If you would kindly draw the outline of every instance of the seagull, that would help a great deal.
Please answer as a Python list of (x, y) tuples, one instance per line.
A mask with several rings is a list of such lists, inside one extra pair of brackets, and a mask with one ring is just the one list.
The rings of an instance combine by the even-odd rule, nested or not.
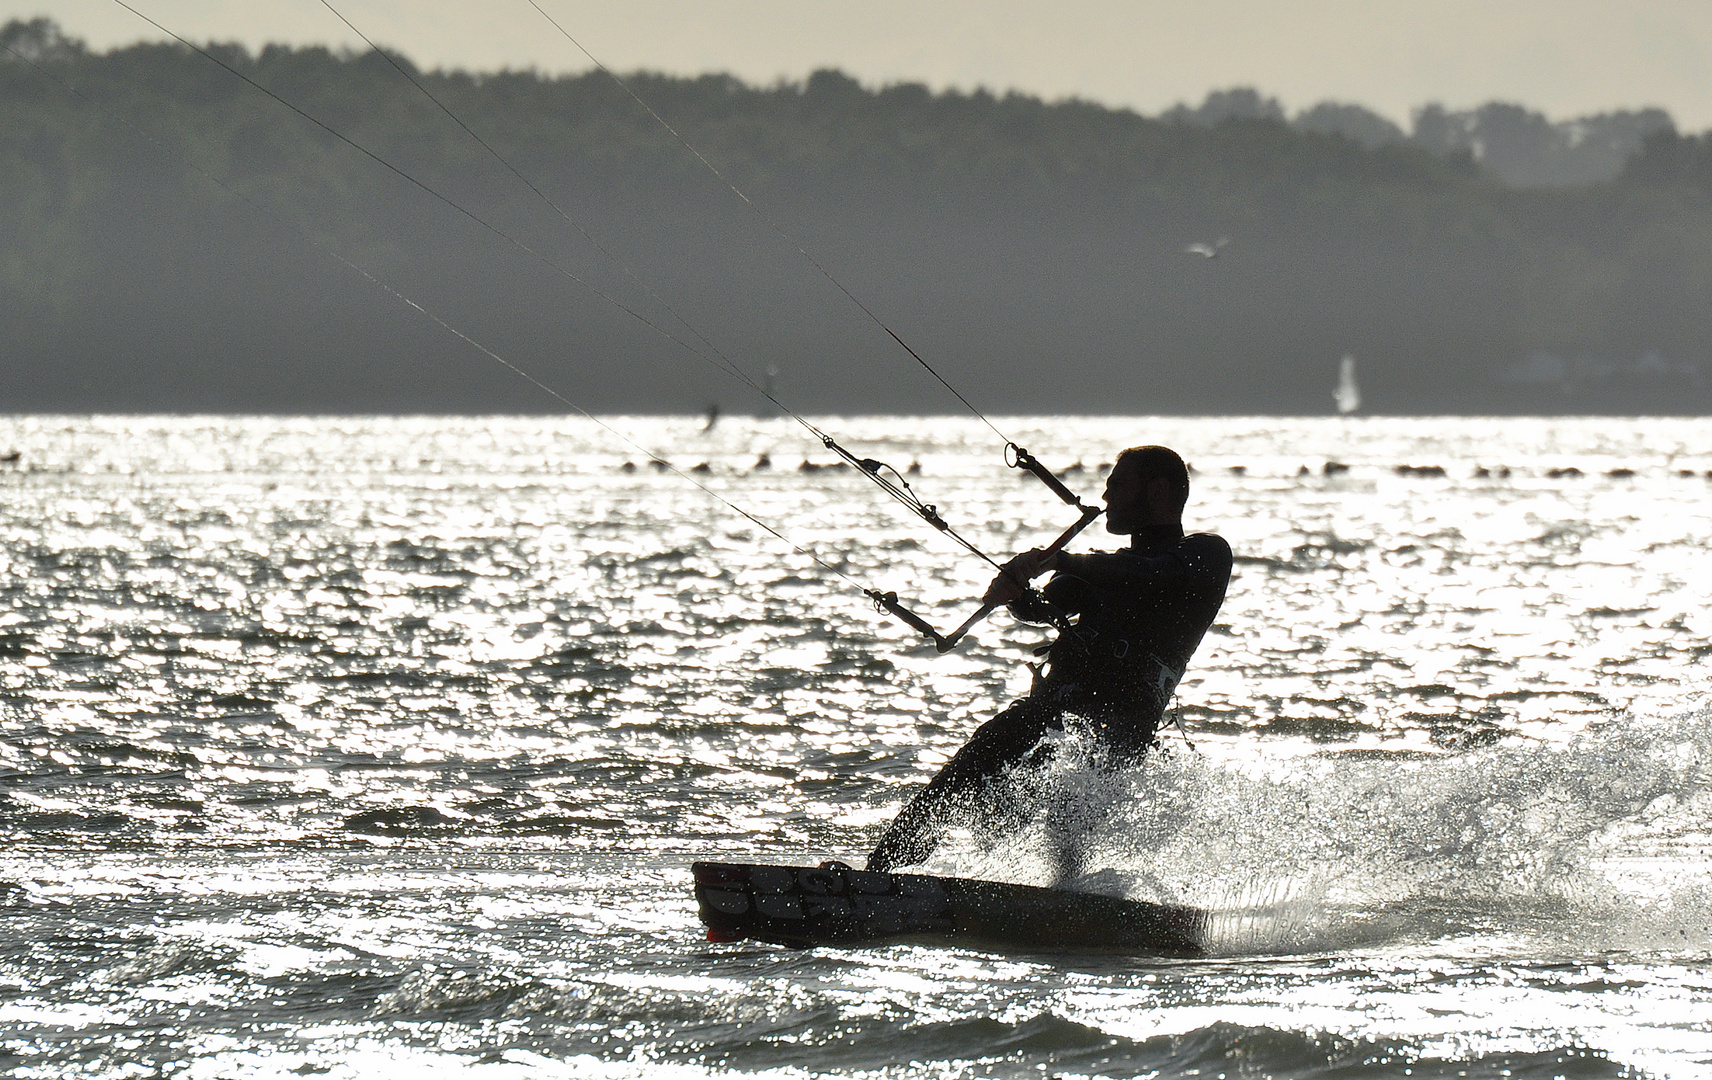
[(1182, 249), (1184, 253), (1197, 255), (1210, 259), (1216, 257), (1221, 249), (1230, 243), (1229, 237), (1221, 237), (1213, 243), (1201, 242), (1190, 243)]

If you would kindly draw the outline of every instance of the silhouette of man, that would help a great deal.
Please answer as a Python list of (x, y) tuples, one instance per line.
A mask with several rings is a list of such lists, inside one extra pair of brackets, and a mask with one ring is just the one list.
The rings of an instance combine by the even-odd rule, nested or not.
[[(1107, 532), (1131, 537), (1127, 550), (1081, 554), (1025, 552), (1012, 559), (989, 586), (983, 601), (1009, 604), (1014, 615), (1028, 622), (1055, 622), (1064, 628), (1048, 649), (1030, 692), (985, 724), (888, 826), (866, 865), (870, 871), (920, 864), (937, 848), (945, 832), (960, 820), (987, 826), (1002, 814), (989, 783), (1007, 768), (1030, 757), (1049, 729), (1062, 729), (1068, 716), (1095, 736), (1119, 764), (1134, 764), (1147, 752), (1189, 660), (1221, 607), (1232, 568), (1231, 548), (1221, 537), (1210, 533), (1184, 534), (1180, 518), (1189, 493), (1188, 471), (1178, 454), (1160, 445), (1126, 449), (1113, 464), (1104, 493)], [(1023, 584), (1048, 571), (1056, 571), (1040, 594), (1026, 593)]]

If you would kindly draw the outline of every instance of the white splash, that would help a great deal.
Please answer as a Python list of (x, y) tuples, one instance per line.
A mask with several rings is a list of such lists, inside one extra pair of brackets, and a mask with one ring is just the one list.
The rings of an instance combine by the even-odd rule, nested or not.
[(1114, 771), (1085, 739), (1061, 736), (1050, 764), (1008, 778), (1036, 800), (1040, 810), (1004, 837), (971, 837), (942, 851), (928, 867), (932, 872), (994, 878), (1208, 909), (1213, 952), (1225, 954), (1280, 953), (1359, 948), (1399, 942), (1461, 941), (1555, 953), (1617, 948), (1644, 951), (1707, 948), (1712, 939), (1712, 709), (1664, 720), (1613, 720), (1562, 746), (1520, 741), (1455, 754), (1410, 756), (1331, 752), (1308, 757), (1216, 760), (1176, 749), (1156, 753), (1140, 770)]

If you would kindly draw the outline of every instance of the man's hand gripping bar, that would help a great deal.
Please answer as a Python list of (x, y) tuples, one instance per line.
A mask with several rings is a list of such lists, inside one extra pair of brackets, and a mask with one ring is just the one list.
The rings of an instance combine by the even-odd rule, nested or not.
[[(1103, 513), (1102, 509), (1085, 504), (1025, 448), (1012, 443), (1006, 446), (1006, 460), (1009, 467), (1025, 469), (1037, 477), (1064, 502), (1077, 508), (1082, 516), (1041, 552), (1044, 557), (1055, 554)], [(866, 592), (879, 609), (888, 613), (934, 641), (938, 653), (950, 652), (971, 629), (998, 608), (1000, 604), (984, 604), (951, 633), (942, 635), (922, 618), (901, 605), (895, 592), (882, 592), (870, 589)], [(1029, 592), (1029, 581), (1015, 581), (1019, 588)]]

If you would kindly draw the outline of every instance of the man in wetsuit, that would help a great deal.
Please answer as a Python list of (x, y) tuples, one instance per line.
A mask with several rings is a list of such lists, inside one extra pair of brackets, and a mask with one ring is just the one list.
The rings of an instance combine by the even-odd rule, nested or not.
[[(1009, 767), (1029, 757), (1049, 729), (1063, 728), (1067, 713), (1094, 735), (1118, 763), (1133, 764), (1149, 749), (1187, 663), (1222, 605), (1232, 566), (1231, 549), (1221, 537), (1207, 533), (1184, 535), (1180, 519), (1189, 491), (1188, 470), (1179, 456), (1163, 446), (1142, 446), (1123, 451), (1110, 471), (1104, 495), (1107, 532), (1131, 537), (1127, 550), (1081, 554), (1026, 552), (1012, 559), (986, 590), (986, 603), (1005, 603), (1023, 620), (1063, 625), (1029, 693), (985, 724), (887, 828), (867, 864), (868, 870), (886, 871), (924, 861), (957, 822), (990, 823), (997, 813), (989, 783)], [(1024, 584), (1047, 571), (1056, 571), (1041, 594), (1025, 592)]]

